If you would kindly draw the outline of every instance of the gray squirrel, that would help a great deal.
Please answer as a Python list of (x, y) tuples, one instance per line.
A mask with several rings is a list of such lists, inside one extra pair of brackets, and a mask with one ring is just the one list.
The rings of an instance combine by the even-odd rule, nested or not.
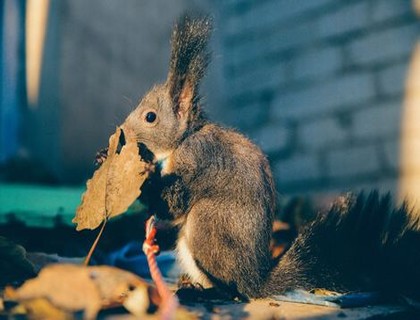
[(208, 43), (212, 28), (211, 19), (184, 16), (175, 25), (172, 33), (169, 72), (166, 82), (155, 86), (147, 93), (138, 106), (126, 119), (122, 126), (135, 133), (144, 157), (158, 166), (143, 188), (141, 200), (149, 206), (149, 210), (160, 218), (168, 220), (179, 229), (176, 249), (179, 262), (191, 281), (205, 288), (213, 288), (243, 299), (264, 297), (297, 288), (306, 289), (323, 288), (344, 292), (359, 290), (396, 290), (403, 293), (416, 294), (420, 291), (420, 222), (404, 206), (393, 210), (390, 196), (380, 197), (375, 191), (369, 195), (348, 196), (339, 199), (328, 212), (320, 215), (301, 232), (288, 251), (278, 260), (272, 261), (269, 249), (271, 230), (275, 211), (276, 193), (268, 160), (259, 148), (244, 136), (236, 131), (224, 128), (208, 120), (201, 107), (199, 86), (210, 60)]

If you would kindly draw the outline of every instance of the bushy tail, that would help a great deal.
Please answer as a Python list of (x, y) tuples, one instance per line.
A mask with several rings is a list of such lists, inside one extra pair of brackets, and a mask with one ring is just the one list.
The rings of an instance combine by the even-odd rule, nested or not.
[(301, 233), (287, 253), (283, 256), (279, 263), (273, 270), (261, 295), (265, 296), (283, 292), (287, 290), (299, 288), (309, 290), (316, 288), (324, 288), (340, 292), (377, 290), (401, 293), (413, 296), (420, 297), (420, 226), (419, 217), (411, 213), (405, 204), (394, 210), (390, 195), (380, 197), (376, 191), (367, 196), (362, 193), (357, 196), (350, 195), (341, 198), (335, 203), (327, 214), (322, 214)]

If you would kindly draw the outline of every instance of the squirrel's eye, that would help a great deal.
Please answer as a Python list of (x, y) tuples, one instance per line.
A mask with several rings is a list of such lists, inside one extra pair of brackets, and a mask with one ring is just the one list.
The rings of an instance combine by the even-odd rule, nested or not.
[(149, 123), (153, 123), (156, 119), (157, 117), (155, 112), (148, 112), (145, 117), (145, 120)]

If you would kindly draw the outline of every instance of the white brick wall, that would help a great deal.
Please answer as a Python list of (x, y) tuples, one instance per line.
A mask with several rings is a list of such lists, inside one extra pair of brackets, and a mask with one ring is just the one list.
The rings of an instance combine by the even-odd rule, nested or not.
[(228, 121), (249, 134), (269, 153), (279, 188), (282, 193), (338, 191), (368, 187), (388, 188), (395, 192), (399, 173), (399, 141), (406, 76), (413, 48), (417, 41), (419, 32), (418, 21), (412, 9), (411, 0), (355, 0), (351, 1), (329, 0), (242, 0), (221, 2), (224, 15), (223, 51), (226, 80), (225, 95), (233, 114), (242, 115)]
[(405, 89), (406, 75), (409, 67), (406, 62), (397, 64), (393, 64), (385, 68), (379, 74), (379, 93), (385, 95), (395, 95), (402, 94)]
[(321, 172), (317, 158), (311, 155), (305, 154), (298, 154), (290, 158), (281, 162), (276, 163), (273, 167), (274, 176), (279, 182), (280, 190), (282, 190), (281, 186), (291, 183), (310, 181), (318, 180), (321, 176)]
[(395, 103), (387, 103), (385, 104), (361, 109), (353, 113), (352, 136), (358, 140), (374, 140), (383, 137), (390, 138), (388, 137), (398, 136), (400, 132), (401, 118), (401, 105), (397, 102)]
[(384, 147), (384, 151), (385, 159), (384, 159), (387, 169), (392, 170), (390, 171), (398, 172), (400, 161), (400, 157), (399, 155), (401, 150), (400, 149), (400, 144), (398, 139), (392, 139), (387, 141), (386, 140)]
[(321, 149), (325, 150), (333, 146), (341, 145), (349, 141), (350, 137), (349, 128), (344, 127), (336, 117), (330, 116), (321, 119), (317, 119), (301, 125), (299, 132), (299, 143), (301, 147), (308, 151), (316, 151)]
[(373, 32), (365, 37), (350, 44), (350, 57), (354, 64), (362, 65), (384, 63), (388, 60), (393, 59), (408, 58), (411, 53), (418, 35), (418, 23), (409, 23), (411, 24), (394, 27), (389, 27), (385, 29), (381, 29), (377, 32)]
[(279, 123), (275, 123), (263, 127), (254, 133), (252, 136), (257, 144), (259, 144), (263, 151), (269, 154), (280, 152), (289, 146), (292, 140), (292, 132), (288, 126)]
[(246, 33), (252, 33), (256, 31), (256, 29), (269, 28), (284, 21), (289, 21), (297, 18), (312, 11), (322, 9), (327, 5), (334, 2), (334, 0), (318, 0), (314, 1), (302, 0), (274, 0), (269, 1), (248, 1), (255, 3), (247, 11), (241, 14), (232, 15), (226, 23), (226, 34), (229, 36), (234, 36)]
[(373, 3), (372, 14), (372, 21), (376, 23), (379, 22), (386, 22), (391, 20), (405, 15), (410, 17), (412, 14), (412, 0), (387, 1), (379, 0), (371, 1), (369, 2)]
[(369, 23), (369, 1), (357, 2), (348, 1), (349, 5), (342, 7), (330, 14), (326, 15), (319, 20), (319, 31), (320, 37), (341, 37), (347, 35), (347, 33), (360, 30), (367, 27)]
[(260, 124), (265, 122), (267, 118), (268, 106), (263, 101), (256, 100), (249, 103), (235, 103), (227, 104), (226, 108), (221, 116), (224, 123), (235, 127), (245, 132), (250, 131), (255, 128), (260, 128)]
[(272, 110), (272, 116), (280, 119), (286, 117), (297, 118), (301, 117), (305, 118), (318, 115), (322, 115), (341, 108), (366, 102), (373, 98), (375, 94), (374, 76), (370, 73), (364, 72), (342, 76), (338, 78), (333, 78), (328, 81), (316, 83), (302, 90), (294, 92), (278, 94), (274, 102), (274, 107)]
[(296, 56), (293, 60), (293, 66), (292, 77), (294, 81), (313, 79), (318, 79), (329, 76), (339, 71), (343, 64), (342, 54), (340, 49), (336, 47), (324, 47), (326, 48), (313, 49), (309, 51), (305, 51), (300, 55)]
[(286, 81), (285, 67), (282, 63), (273, 64), (263, 61), (263, 65), (256, 67), (251, 64), (246, 68), (233, 77), (233, 81), (230, 89), (232, 95), (240, 95), (245, 93), (260, 92), (261, 90), (272, 89), (274, 90), (281, 85)]
[(370, 145), (357, 147), (345, 146), (341, 149), (329, 151), (327, 157), (328, 173), (329, 177), (335, 178), (340, 177), (359, 176), (376, 172), (379, 168), (379, 158), (376, 145), (371, 143)]

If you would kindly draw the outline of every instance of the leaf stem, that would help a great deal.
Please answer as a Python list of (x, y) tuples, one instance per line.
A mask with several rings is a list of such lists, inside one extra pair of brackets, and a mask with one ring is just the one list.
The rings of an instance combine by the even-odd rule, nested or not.
[(90, 249), (88, 254), (85, 259), (83, 264), (86, 266), (88, 266), (93, 253), (96, 248), (100, 238), (105, 228), (105, 226), (108, 220), (109, 219), (105, 218), (102, 224), (102, 226), (95, 240)]

